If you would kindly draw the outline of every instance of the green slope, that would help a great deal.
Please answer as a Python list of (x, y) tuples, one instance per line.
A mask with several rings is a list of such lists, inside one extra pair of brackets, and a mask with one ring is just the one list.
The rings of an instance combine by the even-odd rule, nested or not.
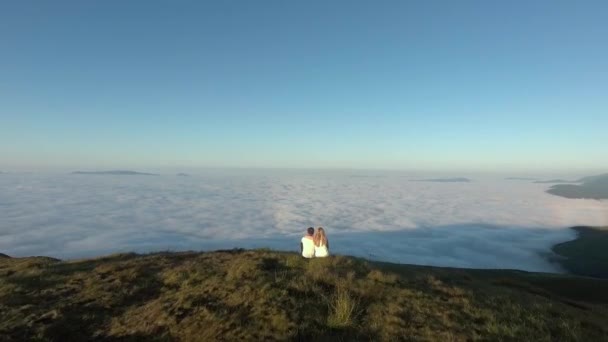
[(563, 267), (572, 273), (580, 275), (604, 278), (608, 278), (608, 227), (581, 227), (571, 228), (577, 231), (578, 235), (577, 239), (559, 244), (553, 247), (554, 252), (564, 257), (563, 259), (559, 260)]
[(235, 250), (203, 253), (162, 253), (146, 255), (127, 254), (80, 261), (63, 262), (48, 258), (0, 259), (0, 339), (9, 341), (132, 340), (159, 341), (171, 340), (194, 341), (269, 341), (273, 340), (332, 341), (372, 340), (377, 341), (418, 340), (455, 341), (475, 340), (594, 341), (608, 340), (608, 280), (515, 271), (472, 270), (375, 263), (349, 257), (336, 256), (324, 259), (304, 260), (295, 254), (260, 250), (251, 251)]

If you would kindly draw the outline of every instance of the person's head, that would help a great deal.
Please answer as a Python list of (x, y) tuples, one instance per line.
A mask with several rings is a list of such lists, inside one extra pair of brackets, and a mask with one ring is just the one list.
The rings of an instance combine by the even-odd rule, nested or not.
[(316, 246), (327, 245), (327, 238), (324, 230), (322, 227), (318, 227), (315, 234), (313, 238), (313, 240)]
[(313, 227), (309, 227), (307, 230), (307, 234), (310, 236), (313, 236), (315, 233), (315, 229)]

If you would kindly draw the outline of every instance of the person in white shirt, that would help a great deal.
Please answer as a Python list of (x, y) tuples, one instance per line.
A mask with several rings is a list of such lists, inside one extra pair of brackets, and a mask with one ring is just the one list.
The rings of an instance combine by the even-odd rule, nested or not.
[(329, 256), (329, 245), (328, 240), (325, 233), (324, 228), (320, 227), (318, 227), (316, 232), (313, 237), (314, 246), (315, 252), (315, 257), (325, 257)]
[(313, 227), (309, 227), (307, 230), (307, 235), (303, 237), (302, 236), (300, 247), (301, 245), (301, 253), (304, 258), (314, 258), (315, 256), (315, 246), (313, 240), (313, 236), (315, 232)]

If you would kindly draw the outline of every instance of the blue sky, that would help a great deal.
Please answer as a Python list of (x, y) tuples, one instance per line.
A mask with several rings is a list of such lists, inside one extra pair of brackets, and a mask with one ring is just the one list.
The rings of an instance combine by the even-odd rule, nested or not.
[(39, 167), (120, 168), (172, 167), (284, 167), (458, 170), (531, 170), (608, 169), (608, 1), (515, 1), (238, 1), (7, 1), (0, 3), (0, 169)]

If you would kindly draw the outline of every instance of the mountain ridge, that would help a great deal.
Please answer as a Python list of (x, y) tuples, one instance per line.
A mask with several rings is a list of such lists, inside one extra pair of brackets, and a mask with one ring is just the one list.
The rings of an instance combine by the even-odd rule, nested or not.
[(572, 199), (595, 199), (597, 200), (608, 199), (608, 173), (594, 176), (590, 176), (579, 179), (580, 185), (572, 184), (558, 184), (553, 186), (546, 191), (548, 193), (559, 196)]
[(128, 170), (110, 170), (108, 171), (75, 171), (71, 173), (73, 174), (88, 175), (145, 175), (150, 176), (154, 175), (155, 176), (159, 174), (139, 172)]
[(608, 336), (608, 281), (567, 275), (535, 273), (511, 270), (481, 270), (395, 264), (369, 261), (353, 257), (337, 256), (307, 260), (295, 253), (237, 249), (209, 252), (167, 252), (142, 255), (131, 253), (74, 261), (62, 261), (40, 257), (0, 259), (0, 304), (3, 314), (0, 320), (0, 335), (8, 341), (105, 340), (153, 340), (157, 341), (228, 340), (256, 341), (263, 340), (365, 340), (386, 341), (399, 340), (406, 336), (414, 340), (448, 340), (457, 341), (480, 340), (601, 340)]

